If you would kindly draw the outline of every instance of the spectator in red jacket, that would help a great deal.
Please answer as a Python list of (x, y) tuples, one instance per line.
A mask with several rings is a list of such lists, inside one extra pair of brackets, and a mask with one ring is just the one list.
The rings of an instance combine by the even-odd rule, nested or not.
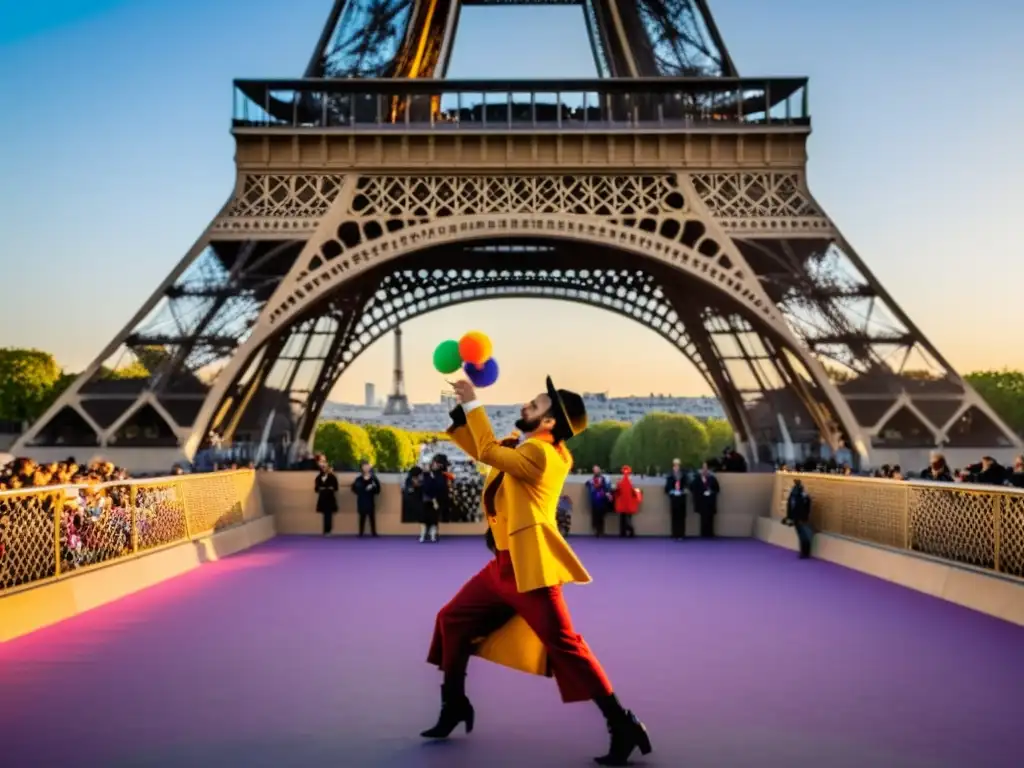
[(622, 478), (616, 486), (613, 494), (615, 510), (619, 518), (620, 532), (620, 537), (635, 537), (635, 532), (632, 521), (633, 516), (639, 511), (639, 507), (642, 500), (642, 491), (634, 486), (631, 481), (632, 469), (628, 466), (622, 466)]

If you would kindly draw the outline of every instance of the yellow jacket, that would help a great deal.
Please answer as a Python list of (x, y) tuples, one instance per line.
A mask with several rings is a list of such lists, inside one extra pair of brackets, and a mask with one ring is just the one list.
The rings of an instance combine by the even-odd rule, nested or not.
[[(571, 467), (571, 460), (549, 443), (531, 437), (516, 448), (503, 447), (495, 436), (484, 408), (478, 407), (466, 413), (467, 426), (449, 429), (452, 441), (473, 458), (491, 467), (484, 486), (484, 495), (502, 472), (505, 476), (494, 498), (494, 515), (487, 516), (498, 551), (509, 551), (519, 592), (568, 583), (589, 583), (592, 579), (558, 530), (555, 519), (557, 502)], [(516, 616), (492, 634), (482, 639), (476, 650), (476, 654), (493, 662), (535, 674), (549, 675), (546, 654), (540, 640), (520, 616)]]

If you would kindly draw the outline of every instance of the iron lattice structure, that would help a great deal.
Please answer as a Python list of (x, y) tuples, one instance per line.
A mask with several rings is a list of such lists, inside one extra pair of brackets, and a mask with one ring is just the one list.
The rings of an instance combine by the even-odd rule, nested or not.
[[(888, 295), (810, 193), (805, 176), (806, 102), (794, 112), (791, 103), (803, 80), (739, 80), (703, 1), (614, 3), (622, 25), (602, 22), (614, 5), (593, 1), (583, 5), (610, 74), (642, 73), (647, 79), (499, 84), (409, 79), (444, 72), (460, 3), (437, 3), (430, 21), (420, 3), (336, 4), (309, 73), (347, 78), (276, 82), (238, 81), (243, 106), (236, 104), (237, 182), (231, 197), (196, 243), (120, 334), (21, 440), (14, 450), (161, 448), (191, 458), (211, 430), (234, 441), (267, 436), (305, 446), (333, 387), (360, 354), (388, 331), (434, 310), (464, 302), (514, 297), (539, 297), (590, 304), (627, 317), (659, 334), (693, 363), (720, 400), (748, 456), (768, 461), (780, 446), (846, 445), (863, 457), (873, 450), (946, 448), (1013, 449), (1022, 445)], [(439, 51), (425, 69), (409, 69), (406, 50), (413, 39), (427, 39)], [(561, 100), (542, 108), (537, 94), (562, 89)], [(364, 74), (402, 75), (405, 79), (348, 80)], [(111, 376), (130, 361), (139, 377)], [(475, 91), (484, 101), (468, 108), (463, 94)], [(564, 103), (565, 90), (582, 95), (576, 106)], [(444, 99), (457, 105), (442, 117)]]
[(635, 0), (626, 3), (615, 0), (476, 0), (460, 0), (336, 0), (305, 75), (310, 78), (437, 78), (446, 76), (463, 5), (581, 5), (597, 71), (602, 77), (629, 78), (660, 76), (733, 76), (737, 73), (705, 0)]

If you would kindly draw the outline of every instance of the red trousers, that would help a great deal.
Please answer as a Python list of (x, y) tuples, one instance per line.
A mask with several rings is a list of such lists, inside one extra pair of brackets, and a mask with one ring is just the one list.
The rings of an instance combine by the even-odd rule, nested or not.
[(472, 649), (472, 641), (498, 629), (516, 613), (521, 616), (545, 646), (551, 671), (556, 680), (563, 701), (567, 703), (589, 700), (612, 693), (612, 687), (600, 664), (581, 636), (575, 632), (560, 586), (544, 588), (521, 593), (517, 589), (512, 564), (507, 552), (499, 552), (498, 556), (468, 581), (437, 615), (428, 661), (449, 674), (465, 674)]

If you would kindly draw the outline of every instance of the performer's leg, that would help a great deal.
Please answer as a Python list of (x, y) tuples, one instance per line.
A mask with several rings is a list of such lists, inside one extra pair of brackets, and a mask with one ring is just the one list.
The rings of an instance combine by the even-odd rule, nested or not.
[[(646, 729), (633, 713), (623, 707), (614, 694), (611, 684), (598, 661), (581, 636), (575, 632), (560, 586), (556, 586), (510, 595), (513, 606), (543, 642), (548, 653), (549, 662), (564, 703), (593, 699), (605, 718), (612, 738), (608, 753), (594, 760), (601, 765), (626, 765), (634, 750), (639, 749), (643, 755), (653, 750)], [(504, 590), (510, 589), (506, 578), (501, 582)], [(510, 588), (515, 591), (514, 577)]]
[(364, 533), (366, 521), (366, 516), (364, 512), (360, 511), (358, 513), (358, 536), (362, 537)]
[(376, 527), (375, 512), (375, 508), (371, 508), (368, 514), (371, 536), (377, 537), (378, 535)]
[(553, 674), (558, 684), (563, 701), (568, 703), (589, 700), (612, 693), (612, 687), (600, 664), (587, 645), (584, 639), (575, 631), (560, 587), (549, 587), (522, 593), (515, 592), (514, 575), (511, 585), (502, 584), (504, 589), (511, 587), (513, 593), (506, 595), (515, 610), (533, 630), (545, 645)]
[(419, 540), (421, 543), (425, 541), (427, 536), (428, 528), (427, 524), (420, 524), (420, 535)]
[(628, 528), (628, 516), (622, 513), (618, 513), (619, 523), (619, 533), (620, 537), (626, 537)]
[(490, 560), (487, 565), (465, 583), (458, 592), (437, 614), (433, 638), (428, 655), (428, 663), (438, 666), (444, 672), (464, 676), (471, 653), (473, 639), (485, 636), (505, 623), (515, 611), (502, 597), (496, 586), (498, 565), (496, 560)]
[(333, 514), (329, 513), (322, 514), (323, 520), (323, 533), (325, 536), (330, 534), (332, 532)]
[(474, 717), (473, 709), (465, 693), (465, 678), (473, 641), (499, 628), (513, 616), (514, 611), (502, 598), (496, 588), (497, 561), (492, 561), (465, 584), (459, 591), (437, 614), (433, 638), (428, 654), (428, 662), (437, 666), (444, 672), (441, 713), (437, 724), (421, 734), (428, 738), (446, 738), (460, 722), (466, 722), (467, 733), (472, 730)]

